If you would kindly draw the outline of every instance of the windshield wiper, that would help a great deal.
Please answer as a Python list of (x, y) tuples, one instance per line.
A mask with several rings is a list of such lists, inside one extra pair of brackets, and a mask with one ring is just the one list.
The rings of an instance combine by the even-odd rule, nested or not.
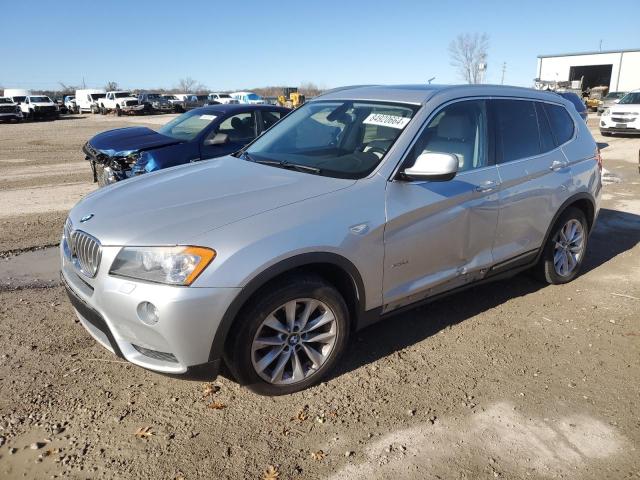
[(301, 164), (292, 163), (283, 161), (263, 159), (258, 160), (253, 160), (257, 163), (287, 169), (299, 171), (304, 173), (321, 174), (321, 169), (314, 167)]

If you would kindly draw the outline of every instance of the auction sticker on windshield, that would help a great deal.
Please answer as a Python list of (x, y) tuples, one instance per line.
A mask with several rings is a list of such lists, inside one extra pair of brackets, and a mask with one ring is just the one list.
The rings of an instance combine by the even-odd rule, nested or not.
[(216, 116), (215, 115), (211, 115), (205, 114), (200, 116), (200, 119), (205, 120), (215, 120)]
[(409, 118), (386, 114), (372, 113), (362, 123), (367, 124), (383, 126), (400, 129), (402, 129), (407, 125), (411, 118)]

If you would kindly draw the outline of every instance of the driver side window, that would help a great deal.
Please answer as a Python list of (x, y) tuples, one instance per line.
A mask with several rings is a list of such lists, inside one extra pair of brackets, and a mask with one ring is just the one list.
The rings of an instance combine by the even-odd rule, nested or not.
[(454, 103), (441, 110), (429, 123), (418, 139), (407, 158), (406, 165), (411, 167), (419, 154), (432, 152), (454, 154), (458, 159), (458, 171), (462, 172), (484, 167), (488, 165), (488, 126), (486, 102), (482, 100), (474, 100)]

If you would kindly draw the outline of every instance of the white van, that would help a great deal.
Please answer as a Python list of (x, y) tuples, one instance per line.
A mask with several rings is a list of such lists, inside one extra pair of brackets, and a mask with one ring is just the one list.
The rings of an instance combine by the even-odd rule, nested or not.
[(264, 99), (260, 96), (252, 92), (242, 91), (244, 92), (235, 92), (230, 94), (231, 97), (239, 101), (240, 104), (265, 104)]
[(99, 100), (106, 97), (106, 91), (103, 89), (79, 89), (81, 90), (76, 90), (75, 99), (78, 111), (78, 113), (82, 113), (84, 111), (89, 111), (95, 114), (99, 112), (98, 105)]

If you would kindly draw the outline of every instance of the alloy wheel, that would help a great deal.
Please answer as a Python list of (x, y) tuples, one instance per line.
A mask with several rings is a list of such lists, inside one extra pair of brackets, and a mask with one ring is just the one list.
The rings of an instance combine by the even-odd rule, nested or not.
[(299, 298), (285, 303), (277, 308), (262, 321), (255, 334), (251, 348), (251, 361), (256, 372), (264, 380), (275, 385), (293, 384), (303, 381), (314, 375), (329, 359), (334, 348), (338, 333), (338, 323), (334, 312), (323, 302), (310, 298)]
[(579, 264), (584, 253), (585, 243), (584, 229), (582, 223), (575, 219), (570, 219), (558, 232), (553, 239), (554, 243), (554, 267), (557, 274), (563, 277), (569, 276), (576, 268)]

